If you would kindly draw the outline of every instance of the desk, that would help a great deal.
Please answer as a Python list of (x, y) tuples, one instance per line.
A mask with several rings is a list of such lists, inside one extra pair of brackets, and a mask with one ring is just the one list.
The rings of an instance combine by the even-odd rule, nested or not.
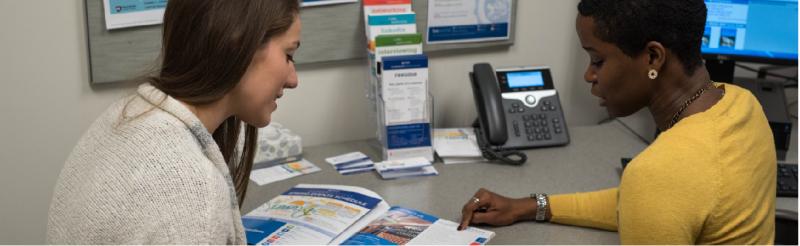
[[(525, 151), (529, 157), (527, 163), (521, 166), (513, 166), (485, 163), (445, 165), (441, 163), (434, 164), (440, 176), (422, 177), (394, 180), (383, 180), (374, 172), (345, 176), (338, 174), (323, 158), (360, 150), (375, 160), (381, 160), (377, 142), (364, 140), (305, 148), (304, 153), (306, 159), (319, 166), (322, 171), (263, 186), (250, 182), (247, 198), (242, 205), (244, 211), (248, 212), (299, 183), (347, 185), (365, 187), (381, 195), (389, 204), (420, 210), (451, 221), (459, 221), (461, 207), (479, 188), (483, 187), (509, 197), (524, 197), (535, 192), (544, 192), (552, 194), (589, 191), (618, 186), (621, 171), (620, 158), (634, 156), (647, 147), (617, 122), (613, 121), (598, 126), (569, 127), (571, 143), (564, 147), (537, 149)], [(506, 227), (483, 227), (495, 232), (496, 236), (489, 243), (497, 244), (619, 244), (618, 233), (593, 229), (545, 223), (524, 222)], [(779, 209), (793, 211), (796, 219), (797, 207), (797, 198), (779, 198)]]

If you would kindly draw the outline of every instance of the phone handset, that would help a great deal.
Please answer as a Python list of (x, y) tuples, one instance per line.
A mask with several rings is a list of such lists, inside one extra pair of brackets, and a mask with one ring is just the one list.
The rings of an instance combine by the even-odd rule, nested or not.
[(487, 63), (479, 63), (473, 65), (473, 70), (470, 74), (471, 83), (478, 113), (478, 118), (474, 125), (479, 146), (482, 152), (483, 157), (491, 161), (499, 161), (503, 163), (517, 165), (524, 164), (528, 157), (522, 152), (510, 150), (505, 150), (501, 147), (508, 139), (508, 133), (506, 125), (506, 118), (503, 109), (502, 99), (495, 72), (491, 65)]
[(480, 63), (473, 66), (473, 91), (479, 116), (478, 118), (482, 129), (485, 133), (491, 145), (500, 145), (505, 144), (508, 138), (505, 118), (503, 110), (502, 101), (499, 88), (497, 84), (496, 74), (490, 64), (484, 63)]

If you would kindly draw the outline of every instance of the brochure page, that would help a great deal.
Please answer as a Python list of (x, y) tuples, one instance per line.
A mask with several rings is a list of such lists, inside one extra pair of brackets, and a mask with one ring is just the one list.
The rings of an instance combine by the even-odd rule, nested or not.
[(342, 244), (349, 245), (430, 245), (434, 244), (459, 245), (483, 245), (494, 236), (493, 232), (471, 227), (463, 231), (457, 231), (457, 223), (439, 218), (419, 211), (398, 207), (393, 207), (379, 219), (374, 221)]
[(382, 202), (381, 198), (375, 193), (362, 188), (345, 186), (325, 185), (304, 185), (300, 184), (249, 213), (242, 218), (246, 232), (248, 244), (268, 245), (275, 244), (327, 244), (345, 231)]

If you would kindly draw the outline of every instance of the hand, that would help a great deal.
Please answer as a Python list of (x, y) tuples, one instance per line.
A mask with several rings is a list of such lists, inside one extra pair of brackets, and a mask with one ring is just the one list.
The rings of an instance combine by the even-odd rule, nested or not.
[(528, 198), (513, 199), (502, 196), (482, 188), (462, 207), (462, 219), (458, 229), (462, 230), (471, 224), (481, 224), (481, 223), (498, 226), (502, 226), (509, 225), (522, 220), (534, 220), (537, 208), (537, 204), (534, 199)]

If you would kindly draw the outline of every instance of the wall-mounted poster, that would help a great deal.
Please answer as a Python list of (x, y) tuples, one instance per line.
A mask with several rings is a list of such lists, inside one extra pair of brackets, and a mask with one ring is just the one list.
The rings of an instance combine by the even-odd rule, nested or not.
[(505, 40), (509, 39), (511, 30), (512, 0), (430, 0), (428, 3), (428, 38), (427, 42), (430, 44), (443, 43), (460, 43)]
[(164, 11), (168, 0), (103, 0), (104, 12), (106, 28), (108, 30), (130, 27), (150, 25), (161, 24), (163, 20)]

